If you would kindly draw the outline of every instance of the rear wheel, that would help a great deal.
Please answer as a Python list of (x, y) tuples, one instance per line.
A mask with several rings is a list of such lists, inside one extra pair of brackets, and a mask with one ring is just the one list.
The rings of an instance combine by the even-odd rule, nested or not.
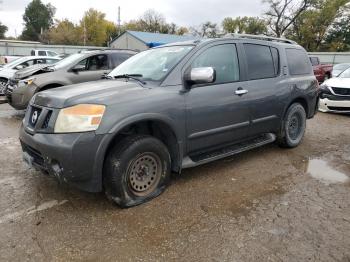
[(128, 207), (137, 205), (145, 202), (157, 196), (163, 192), (169, 183), (170, 175), (170, 155), (165, 145), (159, 140), (151, 136), (137, 135), (133, 135), (126, 138), (112, 148), (105, 162), (104, 175), (104, 186), (107, 197), (122, 207)]
[(287, 111), (281, 127), (280, 133), (278, 134), (277, 141), (280, 146), (285, 147), (292, 148), (298, 146), (303, 138), (305, 132), (306, 126), (306, 113), (304, 107), (298, 103), (294, 103), (289, 107)]

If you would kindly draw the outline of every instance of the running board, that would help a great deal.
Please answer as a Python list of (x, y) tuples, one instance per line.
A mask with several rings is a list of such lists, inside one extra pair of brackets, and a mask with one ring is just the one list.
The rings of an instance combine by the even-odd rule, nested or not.
[(197, 166), (203, 164), (230, 156), (246, 151), (268, 144), (273, 142), (276, 140), (276, 136), (272, 133), (268, 133), (250, 140), (228, 146), (217, 150), (190, 156), (185, 157), (182, 162), (182, 168), (188, 168)]

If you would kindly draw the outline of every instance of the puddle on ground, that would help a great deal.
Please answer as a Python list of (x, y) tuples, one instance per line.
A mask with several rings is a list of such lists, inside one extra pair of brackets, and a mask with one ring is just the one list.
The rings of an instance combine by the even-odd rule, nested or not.
[(313, 177), (327, 184), (340, 183), (345, 183), (349, 181), (349, 177), (346, 174), (336, 170), (331, 166), (329, 165), (327, 161), (320, 159), (311, 159), (308, 164), (307, 173)]

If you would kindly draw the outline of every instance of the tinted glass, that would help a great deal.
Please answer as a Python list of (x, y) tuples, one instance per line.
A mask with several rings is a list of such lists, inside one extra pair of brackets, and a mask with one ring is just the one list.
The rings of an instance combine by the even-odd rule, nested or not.
[(46, 52), (44, 51), (38, 51), (38, 55), (41, 56), (46, 56)]
[(278, 49), (273, 47), (270, 47), (273, 59), (274, 65), (275, 74), (276, 76), (278, 75), (280, 71), (279, 72), (280, 68), (280, 62)]
[(215, 83), (217, 84), (238, 81), (239, 79), (239, 66), (236, 47), (234, 44), (226, 44), (224, 45), (220, 45), (212, 47), (208, 49), (198, 56), (193, 62), (191, 68), (208, 67), (213, 67), (216, 72), (216, 79)]
[(310, 57), (310, 61), (313, 66), (315, 66), (319, 64), (318, 58), (314, 57)]
[(248, 71), (248, 76), (250, 80), (267, 78), (271, 78), (276, 76), (274, 62), (269, 46), (258, 45), (252, 44), (244, 44), (247, 59)]
[(112, 62), (112, 66), (115, 67), (119, 65), (126, 60), (132, 56), (132, 54), (124, 53), (113, 53), (112, 55), (111, 53)]
[(103, 70), (108, 69), (108, 60), (107, 55), (97, 55), (89, 58), (88, 64), (87, 66), (87, 70), (91, 71), (98, 70)]
[(302, 75), (311, 74), (312, 72), (312, 68), (306, 52), (304, 50), (298, 49), (286, 49), (287, 60), (288, 62), (289, 71), (291, 75)]

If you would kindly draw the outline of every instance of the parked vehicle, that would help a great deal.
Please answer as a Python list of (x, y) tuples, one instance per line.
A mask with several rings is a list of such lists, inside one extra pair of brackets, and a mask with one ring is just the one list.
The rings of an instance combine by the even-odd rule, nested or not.
[(108, 74), (112, 69), (136, 53), (136, 52), (128, 50), (111, 50), (106, 51), (97, 51), (85, 52), (74, 54), (62, 60), (58, 63), (54, 65), (42, 68), (41, 66), (31, 74), (34, 76), (24, 79), (20, 76), (9, 83), (6, 89), (5, 93), (8, 99), (8, 103), (16, 109), (25, 109), (33, 95), (41, 91), (72, 84), (79, 83), (101, 79), (103, 74)]
[(40, 64), (52, 64), (57, 62), (61, 59), (58, 58), (42, 56), (38, 57), (28, 56), (30, 57), (24, 57), (17, 59), (10, 63), (0, 68), (0, 95), (4, 95), (4, 91), (9, 79), (13, 77), (16, 71), (33, 65)]
[(310, 57), (310, 61), (313, 67), (313, 70), (316, 77), (319, 83), (321, 83), (332, 77), (333, 64), (321, 64), (318, 57)]
[(320, 95), (319, 110), (323, 112), (349, 113), (350, 113), (350, 68), (348, 68), (337, 77), (328, 80), (324, 82), (321, 86), (320, 91)]
[(25, 161), (36, 168), (52, 175), (60, 180), (86, 191), (97, 192), (104, 190), (109, 199), (124, 207), (138, 205), (155, 197), (164, 191), (169, 182), (171, 172), (180, 173), (183, 168), (193, 167), (276, 141), (280, 146), (292, 148), (298, 146), (304, 135), (307, 119), (313, 117), (317, 108), (318, 84), (305, 50), (292, 41), (259, 36), (237, 35), (231, 38), (209, 39), (165, 45), (145, 51), (134, 56), (116, 68), (107, 76), (111, 79), (68, 86), (37, 93), (31, 101), (20, 131), (20, 137)]
[(334, 65), (332, 73), (332, 77), (337, 77), (343, 72), (347, 69), (350, 68), (350, 63), (342, 63), (340, 64)]
[(0, 56), (0, 69), (6, 64), (10, 63), (15, 60), (21, 57), (19, 56)]
[(32, 50), (31, 52), (31, 56), (43, 56), (58, 57), (59, 55), (59, 54), (53, 51), (47, 50)]

